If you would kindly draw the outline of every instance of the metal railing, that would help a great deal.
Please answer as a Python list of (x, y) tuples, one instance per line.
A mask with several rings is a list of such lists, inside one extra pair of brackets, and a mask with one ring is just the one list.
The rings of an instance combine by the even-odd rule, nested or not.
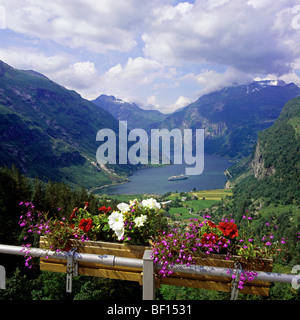
[[(151, 253), (151, 250), (146, 250), (144, 253), (143, 259), (121, 257), (110, 255), (103, 255), (83, 253), (78, 253), (75, 249), (68, 252), (64, 251), (58, 252), (37, 248), (30, 248), (30, 255), (33, 257), (62, 259), (60, 260), (67, 260), (67, 272), (66, 291), (71, 293), (72, 287), (72, 276), (78, 276), (78, 262), (89, 262), (112, 266), (122, 266), (143, 269), (143, 300), (155, 300), (155, 271), (161, 270), (160, 269), (159, 265), (154, 265)], [(186, 265), (176, 264), (168, 268), (175, 272), (188, 273), (212, 276), (218, 276), (232, 278), (232, 274), (238, 274), (240, 270), (236, 269), (195, 265), (188, 266)], [(276, 282), (290, 284), (298, 289), (300, 286), (300, 275), (257, 271), (256, 280), (271, 282)], [(0, 253), (5, 254), (25, 256), (27, 254), (24, 249), (24, 247), (18, 246), (0, 244)], [(237, 299), (238, 291), (236, 284), (238, 281), (238, 276), (233, 283), (231, 293), (231, 300)]]

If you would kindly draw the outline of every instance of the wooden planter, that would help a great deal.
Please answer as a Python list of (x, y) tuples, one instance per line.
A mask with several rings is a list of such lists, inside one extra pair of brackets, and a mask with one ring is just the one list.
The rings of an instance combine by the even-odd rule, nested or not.
[[(156, 286), (158, 287), (162, 284), (205, 289), (229, 292), (231, 291), (231, 278), (175, 272), (166, 278), (156, 277)], [(78, 240), (70, 240), (71, 245), (77, 247), (77, 252), (104, 255), (111, 255), (131, 258), (142, 259), (145, 251), (150, 247), (128, 245), (97, 241), (88, 241), (82, 242)], [(142, 268), (137, 268), (117, 266), (108, 266), (96, 263), (78, 262), (78, 275), (84, 275), (139, 282), (142, 286), (143, 272)], [(234, 260), (226, 260), (224, 256), (211, 254), (207, 255), (203, 254), (203, 256), (196, 258), (196, 265), (221, 267), (226, 268), (234, 268)], [(246, 283), (243, 290), (238, 291), (241, 293), (248, 294), (262, 295), (265, 296), (269, 294), (269, 282), (254, 280)], [(40, 258), (40, 270), (66, 273), (66, 260), (50, 259)], [(258, 271), (271, 272), (273, 267), (272, 260), (268, 259), (264, 259), (258, 263), (254, 270)], [(40, 248), (48, 248), (48, 246), (43, 236), (40, 240)], [(251, 270), (250, 264), (243, 264), (242, 268)]]
[[(232, 284), (232, 279), (226, 277), (212, 276), (174, 272), (174, 273), (167, 277), (158, 279), (158, 284), (165, 284), (179, 286), (189, 287), (212, 290), (227, 292), (231, 291)], [(202, 256), (196, 258), (196, 265), (208, 266), (235, 269), (234, 263), (235, 263), (234, 259), (230, 260), (226, 260), (224, 255), (211, 254), (209, 255), (203, 254)], [(253, 280), (254, 281), (246, 281), (243, 289), (239, 291), (239, 293), (246, 294), (252, 294), (265, 296), (269, 295), (270, 282)], [(256, 260), (255, 271), (271, 272), (273, 268), (273, 260), (271, 259)], [(252, 263), (242, 263), (242, 268), (245, 270), (252, 270)]]
[[(148, 249), (147, 247), (106, 242), (96, 241), (86, 241), (84, 242), (72, 239), (70, 242), (71, 246), (76, 247), (78, 253), (86, 253), (104, 255), (111, 255), (130, 258), (142, 259), (145, 250)], [(118, 266), (111, 266), (94, 263), (82, 262), (78, 262), (78, 274), (83, 275), (131, 281), (135, 281), (142, 284), (142, 276), (143, 268), (137, 268)], [(66, 273), (66, 260), (40, 258), (40, 270)], [(44, 237), (41, 237), (40, 242), (40, 248), (47, 248), (48, 245)]]

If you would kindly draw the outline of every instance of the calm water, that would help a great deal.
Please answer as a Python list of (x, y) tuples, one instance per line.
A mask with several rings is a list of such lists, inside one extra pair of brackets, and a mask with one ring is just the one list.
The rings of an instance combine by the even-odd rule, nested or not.
[(185, 172), (186, 164), (176, 165), (171, 165), (166, 167), (156, 168), (149, 168), (136, 171), (133, 175), (129, 177), (130, 182), (125, 184), (107, 187), (97, 191), (97, 193), (102, 194), (162, 194), (170, 191), (187, 192), (191, 191), (194, 187), (198, 190), (202, 190), (223, 188), (226, 180), (225, 178), (224, 171), (230, 167), (232, 163), (225, 159), (209, 155), (205, 155), (204, 171), (201, 175), (191, 176), (188, 179), (175, 181), (168, 181), (168, 178), (173, 175), (177, 175)]

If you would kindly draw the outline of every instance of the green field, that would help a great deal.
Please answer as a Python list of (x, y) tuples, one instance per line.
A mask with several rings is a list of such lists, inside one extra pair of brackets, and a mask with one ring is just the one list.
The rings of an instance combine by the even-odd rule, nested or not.
[[(193, 195), (197, 195), (198, 199), (202, 199), (205, 198), (205, 200), (216, 201), (220, 201), (228, 196), (232, 196), (232, 190), (228, 189), (216, 189), (212, 190), (204, 190), (185, 193), (191, 196)], [(118, 195), (108, 195), (104, 194), (100, 196), (103, 198), (105, 197), (111, 199), (117, 199), (121, 201), (128, 201), (137, 198), (137, 199), (153, 197), (160, 197), (156, 195), (131, 194), (127, 195), (128, 194)], [(171, 195), (164, 197), (166, 198), (163, 199), (168, 200), (170, 199), (175, 201), (176, 197), (180, 197), (180, 193), (173, 193)]]
[[(205, 198), (205, 200), (209, 200), (220, 201), (228, 196), (232, 196), (232, 190), (230, 189), (215, 189), (213, 190), (204, 190), (192, 192), (188, 192), (187, 194), (191, 196), (194, 195), (195, 195), (199, 198), (197, 199), (201, 199)], [(172, 193), (171, 195), (166, 198), (171, 199), (173, 200), (177, 197), (180, 197), (180, 193)]]
[[(181, 206), (175, 207), (170, 207), (169, 212), (170, 215), (179, 220), (185, 220), (193, 217), (197, 217), (199, 212), (206, 209), (219, 202), (231, 196), (232, 196), (232, 191), (228, 189), (217, 189), (213, 190), (206, 190), (184, 193), (173, 193), (166, 197), (166, 201), (167, 200), (179, 201)], [(182, 202), (183, 196), (189, 198)], [(197, 195), (198, 200), (192, 198)], [(192, 199), (189, 199), (190, 196)]]

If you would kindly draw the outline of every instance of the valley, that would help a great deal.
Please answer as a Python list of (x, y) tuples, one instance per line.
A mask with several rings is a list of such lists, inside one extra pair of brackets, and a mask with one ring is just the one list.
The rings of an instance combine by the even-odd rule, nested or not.
[[(252, 229), (256, 237), (264, 237), (267, 223), (275, 227), (274, 235), (283, 237), (288, 250), (284, 257), (284, 263), (275, 261), (274, 270), (287, 270), (300, 263), (300, 145), (300, 88), (296, 84), (279, 81), (257, 81), (243, 85), (233, 85), (202, 96), (197, 100), (176, 112), (167, 115), (153, 110), (143, 110), (136, 104), (127, 103), (112, 96), (101, 95), (93, 101), (84, 100), (77, 92), (65, 88), (39, 73), (15, 69), (0, 61), (0, 173), (1, 177), (0, 190), (0, 243), (20, 244), (20, 234), (18, 222), (20, 214), (19, 202), (32, 200), (37, 207), (54, 217), (69, 216), (74, 208), (89, 202), (89, 208), (93, 215), (97, 215), (99, 206), (111, 206), (116, 209), (118, 202), (127, 202), (135, 198), (142, 200), (152, 197), (158, 200), (165, 211), (165, 217), (170, 225), (187, 223), (191, 217), (202, 219), (204, 214), (210, 216), (213, 221), (220, 221), (225, 218), (240, 223), (246, 215), (250, 216)], [(107, 129), (117, 134), (119, 127), (119, 121), (127, 121), (130, 131), (140, 127), (149, 134), (152, 129), (203, 129), (205, 134), (205, 170), (201, 176), (191, 176), (186, 180), (170, 182), (167, 177), (183, 172), (182, 167), (178, 170), (174, 165), (149, 167), (145, 164), (119, 163), (120, 150), (116, 149), (116, 164), (97, 163), (96, 154), (99, 144), (96, 137), (99, 130)], [(270, 299), (280, 296), (297, 298), (298, 293), (285, 286), (275, 285), (272, 289)], [(16, 266), (24, 272), (24, 266), (12, 258), (9, 262), (9, 276), (13, 276)], [(46, 274), (35, 271), (34, 276), (47, 288)], [(27, 295), (43, 296), (32, 279), (28, 280), (35, 289)], [(127, 140), (130, 148), (136, 142)], [(18, 284), (16, 291), (20, 292), (22, 285)], [(116, 142), (121, 137), (115, 134)]]
[[(44, 181), (52, 180), (65, 182), (73, 186), (79, 185), (91, 189), (106, 185), (125, 183), (132, 173), (144, 165), (138, 164), (97, 164), (96, 153), (100, 143), (95, 140), (100, 129), (109, 129), (115, 131), (117, 140), (119, 121), (128, 121), (128, 129), (141, 128), (149, 133), (153, 128), (170, 130), (177, 128), (181, 130), (203, 128), (205, 133), (204, 153), (236, 160), (249, 156), (256, 141), (258, 132), (270, 127), (279, 115), (285, 103), (300, 94), (300, 88), (292, 83), (266, 81), (254, 82), (247, 85), (233, 86), (205, 95), (179, 111), (167, 115), (154, 110), (144, 110), (135, 104), (130, 104), (111, 96), (100, 95), (97, 99), (90, 101), (84, 99), (76, 92), (63, 87), (37, 72), (17, 70), (0, 61), (0, 114), (2, 142), (0, 148), (1, 153), (0, 164), (8, 166), (15, 165), (23, 173), (31, 177), (38, 177)], [(116, 149), (118, 162), (119, 151)]]

